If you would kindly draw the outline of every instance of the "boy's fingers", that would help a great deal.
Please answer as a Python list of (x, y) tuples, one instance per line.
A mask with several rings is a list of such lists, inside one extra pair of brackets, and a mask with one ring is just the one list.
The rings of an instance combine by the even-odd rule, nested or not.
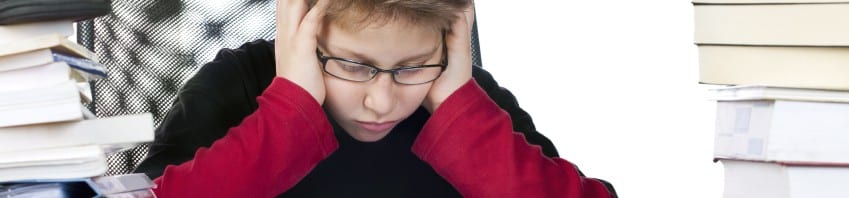
[(470, 26), (466, 23), (469, 21), (465, 12), (462, 14), (458, 14), (458, 19), (453, 23), (451, 32), (447, 35), (447, 39), (449, 58), (449, 65), (448, 70), (464, 70), (471, 65), (471, 51)]
[(475, 19), (475, 10), (474, 1), (472, 0), (469, 5), (464, 12), (466, 19), (468, 29), (470, 32), (473, 28), (473, 26)]
[[(324, 17), (325, 11), (330, 0), (318, 0), (315, 6), (311, 9), (309, 11), (301, 22), (298, 32), (298, 39), (302, 41), (309, 41), (315, 45), (317, 35), (322, 23)], [(308, 47), (315, 48), (315, 46), (306, 46)], [(310, 49), (312, 53), (314, 49)]]
[(308, 9), (307, 0), (277, 0), (277, 10), (276, 15), (278, 40), (282, 39), (287, 40), (297, 32), (299, 26), (301, 21), (306, 13)]

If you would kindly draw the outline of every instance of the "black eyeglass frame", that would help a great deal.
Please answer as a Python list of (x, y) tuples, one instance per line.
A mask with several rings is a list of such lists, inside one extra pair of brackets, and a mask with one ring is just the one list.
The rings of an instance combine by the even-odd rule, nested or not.
[[(443, 43), (443, 56), (440, 64), (436, 64), (413, 66), (402, 66), (398, 68), (385, 70), (380, 68), (373, 65), (351, 60), (343, 58), (328, 56), (324, 56), (322, 52), (318, 49), (316, 49), (316, 54), (318, 58), (322, 65), (322, 70), (326, 73), (337, 78), (344, 80), (355, 82), (366, 82), (371, 80), (375, 78), (378, 74), (383, 72), (391, 74), (392, 78), (395, 83), (406, 85), (417, 85), (429, 83), (434, 81), (440, 77), (447, 67), (447, 49)], [(369, 79), (360, 81), (344, 78), (333, 74), (327, 70), (327, 61), (331, 60), (331, 59), (364, 66), (371, 68), (371, 76)], [(409, 83), (403, 83), (398, 81), (395, 75), (397, 71), (409, 70), (410, 69), (429, 68), (430, 67), (440, 67), (441, 71), (435, 78), (425, 82), (411, 84)]]

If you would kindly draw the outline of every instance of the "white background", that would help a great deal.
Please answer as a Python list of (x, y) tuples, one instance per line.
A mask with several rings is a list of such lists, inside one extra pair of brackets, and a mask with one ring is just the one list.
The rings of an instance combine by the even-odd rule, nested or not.
[(522, 107), (532, 115), (539, 131), (551, 139), (557, 147), (562, 157), (578, 165), (589, 176), (605, 179), (613, 183), (621, 197), (640, 198), (721, 197), (723, 173), (721, 164), (712, 162), (715, 103), (705, 98), (708, 85), (698, 85), (697, 47), (693, 44), (693, 7), (689, 1), (615, 0), (594, 1), (590, 0), (574, 1), (535, 0), (515, 1), (477, 0), (476, 4), (484, 68), (490, 71), (501, 85), (511, 90), (517, 97)]

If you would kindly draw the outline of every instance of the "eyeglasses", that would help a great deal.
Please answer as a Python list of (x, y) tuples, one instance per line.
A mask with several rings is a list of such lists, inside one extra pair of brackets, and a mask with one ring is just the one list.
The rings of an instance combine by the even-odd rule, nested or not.
[(316, 50), (317, 56), (322, 63), (324, 72), (340, 79), (356, 82), (365, 82), (374, 78), (379, 73), (384, 72), (392, 74), (393, 80), (397, 83), (407, 85), (415, 85), (429, 83), (439, 78), (446, 67), (447, 59), (445, 55), (445, 49), (443, 49), (443, 58), (440, 64), (411, 66), (400, 66), (399, 68), (384, 70), (372, 65), (337, 57), (324, 56), (320, 50)]

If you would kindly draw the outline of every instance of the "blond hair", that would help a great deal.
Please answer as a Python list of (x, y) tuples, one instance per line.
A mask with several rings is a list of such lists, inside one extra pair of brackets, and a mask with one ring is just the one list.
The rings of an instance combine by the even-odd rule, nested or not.
[[(461, 12), (469, 5), (470, 0), (330, 0), (324, 21), (329, 22), (347, 30), (357, 30), (373, 24), (379, 25), (397, 21), (405, 22), (409, 24), (438, 31), (449, 30), (452, 22), (457, 19), (456, 13)], [(309, 0), (310, 6), (314, 5), (317, 0)]]

